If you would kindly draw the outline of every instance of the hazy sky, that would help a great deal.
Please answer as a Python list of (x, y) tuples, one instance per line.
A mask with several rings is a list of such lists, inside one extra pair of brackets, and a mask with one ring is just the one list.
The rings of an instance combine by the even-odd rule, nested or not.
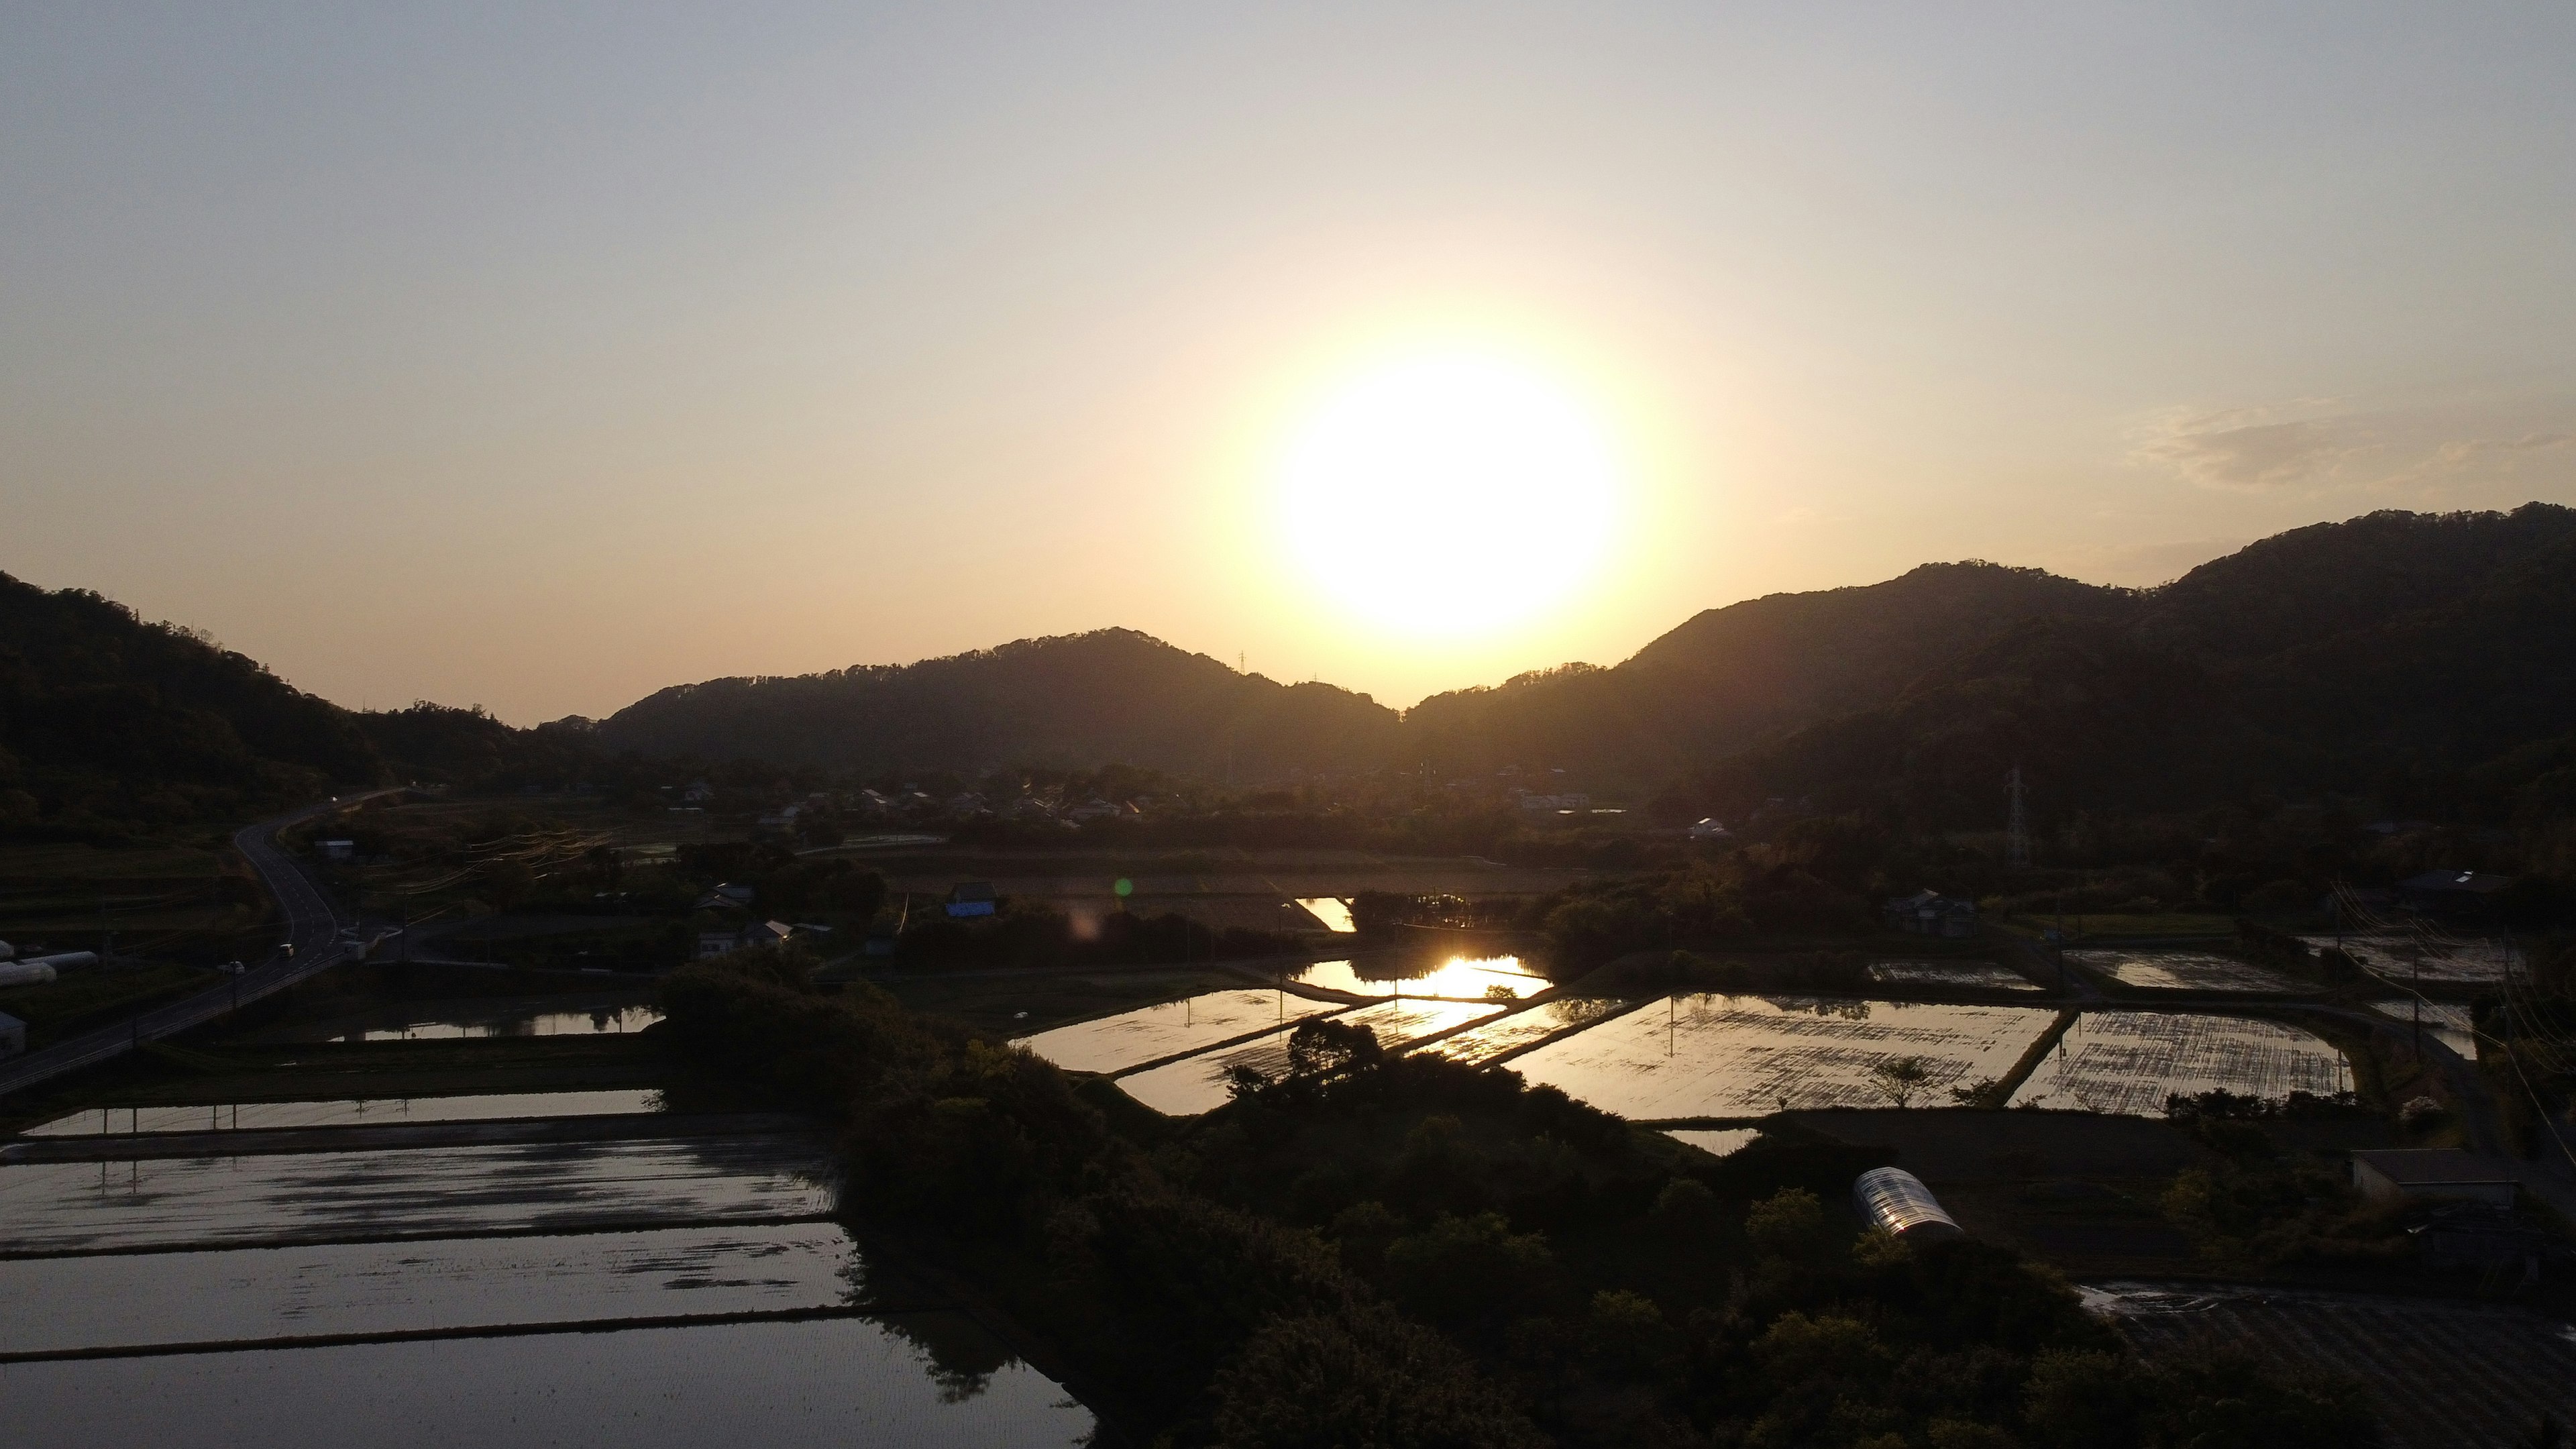
[[(0, 4), (0, 570), (199, 626), (343, 703), (481, 702), (514, 722), (609, 711), (668, 682), (888, 662), (1121, 623), (1283, 678), (1326, 677), (1394, 702), (1573, 658), (1613, 662), (1698, 609), (1774, 591), (1876, 581), (1925, 560), (1982, 557), (2142, 585), (2280, 528), (2381, 509), (2576, 501), (2576, 12), (2570, 5), (1235, 5), (161, 6)], [(1426, 642), (1360, 625), (1318, 596), (1279, 544), (1270, 483), (1300, 417), (1356, 369), (1427, 348), (1492, 353), (1561, 378), (1617, 444), (1629, 492), (1606, 570), (1541, 617), (1483, 637)], [(1551, 557), (1544, 512), (1490, 553), (1496, 589)]]

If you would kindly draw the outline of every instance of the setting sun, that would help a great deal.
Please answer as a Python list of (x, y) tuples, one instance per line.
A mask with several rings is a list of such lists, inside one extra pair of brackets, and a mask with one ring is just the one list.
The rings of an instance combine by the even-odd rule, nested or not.
[(1597, 574), (1612, 539), (1623, 479), (1610, 439), (1571, 389), (1533, 367), (1493, 355), (1450, 353), (1416, 357), (1370, 370), (1333, 392), (1293, 433), (1278, 470), (1282, 534), (1292, 558), (1337, 605), (1379, 626), (1420, 635), (1467, 635), (1519, 621), (1561, 601)]

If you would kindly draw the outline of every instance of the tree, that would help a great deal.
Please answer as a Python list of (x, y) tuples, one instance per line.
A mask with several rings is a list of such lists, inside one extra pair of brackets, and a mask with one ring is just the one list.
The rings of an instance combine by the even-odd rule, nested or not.
[(1914, 1096), (1930, 1081), (1931, 1073), (1920, 1057), (1909, 1056), (1883, 1060), (1874, 1065), (1870, 1072), (1874, 1088), (1899, 1109), (1907, 1108)]

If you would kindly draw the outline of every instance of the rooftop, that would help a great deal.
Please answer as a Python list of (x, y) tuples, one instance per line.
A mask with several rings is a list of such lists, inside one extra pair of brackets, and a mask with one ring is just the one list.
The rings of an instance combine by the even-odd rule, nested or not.
[(2430, 1149), (2382, 1149), (2354, 1151), (2352, 1158), (2402, 1186), (2427, 1186), (2506, 1183), (2519, 1181), (2510, 1165), (2454, 1148)]

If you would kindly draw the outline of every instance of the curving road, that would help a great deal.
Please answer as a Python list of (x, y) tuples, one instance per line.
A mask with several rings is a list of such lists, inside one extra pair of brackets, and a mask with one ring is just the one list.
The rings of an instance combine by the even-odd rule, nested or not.
[(157, 1040), (197, 1026), (296, 983), (360, 953), (360, 945), (340, 939), (342, 930), (355, 925), (275, 840), (280, 830), (370, 796), (354, 796), (311, 806), (242, 828), (233, 841), (280, 906), (283, 939), (293, 945), (228, 983), (0, 1064), (0, 1096), (112, 1058), (148, 1040)]

